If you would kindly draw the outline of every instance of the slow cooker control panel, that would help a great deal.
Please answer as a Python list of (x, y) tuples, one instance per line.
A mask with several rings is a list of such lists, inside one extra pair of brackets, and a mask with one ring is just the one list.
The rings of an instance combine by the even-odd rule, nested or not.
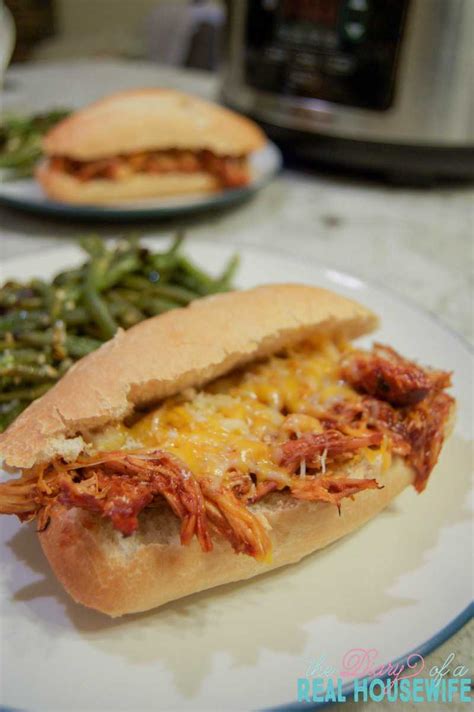
[(374, 110), (386, 110), (392, 105), (394, 95), (399, 49), (409, 0), (290, 0), (249, 0), (247, 7), (244, 71), (246, 84), (264, 91), (291, 96), (312, 98)]

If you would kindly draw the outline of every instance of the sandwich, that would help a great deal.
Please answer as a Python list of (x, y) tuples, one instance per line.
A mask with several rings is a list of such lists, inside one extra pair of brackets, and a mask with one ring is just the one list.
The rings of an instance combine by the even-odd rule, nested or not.
[(72, 114), (54, 126), (43, 138), (43, 149), (46, 159), (38, 167), (36, 177), (47, 195), (57, 201), (82, 204), (109, 204), (145, 198), (193, 193), (199, 194), (246, 186), (251, 178), (249, 155), (264, 145), (266, 137), (254, 122), (218, 105), (172, 89), (150, 89), (120, 91)]
[(250, 577), (298, 560), (360, 527), (390, 503), (408, 484), (423, 492), (453, 421), (455, 402), (448, 392), (450, 373), (423, 367), (403, 357), (390, 347), (376, 344), (370, 349), (359, 349), (352, 340), (375, 329), (378, 318), (368, 309), (335, 293), (305, 285), (279, 284), (207, 297), (143, 322), (114, 338), (73, 366), (51, 390), (28, 407), (0, 438), (0, 453), (5, 469), (18, 473), (0, 485), (0, 513), (17, 515), (22, 521), (35, 520), (40, 543), (58, 579), (76, 601), (112, 616), (143, 611), (195, 592)]

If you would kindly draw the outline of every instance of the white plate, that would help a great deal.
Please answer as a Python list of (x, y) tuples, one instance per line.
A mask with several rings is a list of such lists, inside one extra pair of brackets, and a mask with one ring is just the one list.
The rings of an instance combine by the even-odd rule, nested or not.
[(281, 168), (282, 160), (280, 150), (271, 142), (267, 142), (264, 147), (250, 156), (252, 179), (248, 185), (241, 188), (229, 189), (206, 195), (196, 195), (190, 194), (177, 197), (166, 197), (132, 201), (108, 206), (78, 205), (55, 202), (47, 197), (34, 179), (26, 179), (15, 181), (3, 180), (0, 172), (0, 202), (8, 206), (36, 213), (81, 220), (108, 220), (106, 221), (164, 218), (205, 210), (210, 210), (231, 205), (246, 198), (266, 184)]
[[(157, 611), (113, 621), (73, 603), (52, 576), (31, 527), (19, 525), (13, 518), (1, 518), (0, 585), (2, 658), (1, 667), (2, 703), (28, 710), (215, 710), (268, 708), (295, 702), (297, 678), (305, 675), (309, 662), (324, 654), (328, 663), (337, 666), (345, 652), (353, 647), (378, 648), (380, 662), (395, 661), (414, 649), (425, 653), (443, 641), (467, 620), (472, 597), (471, 568), (472, 541), (470, 484), (471, 478), (471, 356), (464, 342), (433, 319), (391, 293), (353, 277), (284, 256), (244, 248), (239, 284), (244, 287), (263, 282), (292, 280), (327, 286), (369, 305), (383, 317), (383, 326), (376, 336), (407, 355), (437, 367), (454, 370), (454, 393), (460, 403), (456, 427), (422, 496), (407, 490), (382, 514), (354, 534), (299, 563), (244, 583), (228, 585), (169, 604)], [(12, 260), (0, 267), (0, 278), (50, 275), (78, 260), (78, 249), (66, 247), (44, 255)], [(230, 246), (189, 241), (187, 251), (205, 267), (219, 270), (234, 249)]]

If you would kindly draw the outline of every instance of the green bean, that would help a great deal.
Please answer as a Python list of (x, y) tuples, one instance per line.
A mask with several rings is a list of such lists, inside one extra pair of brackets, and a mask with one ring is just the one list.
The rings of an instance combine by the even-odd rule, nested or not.
[(128, 328), (143, 320), (145, 316), (141, 310), (114, 291), (110, 291), (107, 296), (107, 300), (109, 305), (110, 310), (114, 317), (120, 322), (123, 327)]
[(195, 265), (186, 257), (180, 254), (177, 259), (178, 261), (178, 265), (182, 273), (180, 281), (188, 288), (195, 291), (202, 296), (212, 293), (215, 289), (216, 281), (211, 278), (202, 270)]
[(56, 379), (58, 375), (58, 371), (49, 365), (41, 365), (37, 366), (16, 364), (5, 368), (0, 367), (0, 377), (11, 379), (21, 379), (28, 382), (43, 382)]
[(93, 258), (97, 258), (102, 257), (107, 255), (106, 245), (103, 240), (99, 237), (95, 235), (88, 235), (80, 239), (80, 244), (83, 250), (87, 253)]
[[(0, 368), (5, 365), (10, 363), (23, 364), (44, 364), (49, 356), (48, 350), (40, 351), (30, 348), (16, 348), (14, 351), (7, 347), (5, 349), (0, 357)], [(0, 349), (1, 347), (1, 341), (0, 343)]]
[(0, 308), (13, 308), (17, 310), (26, 311), (32, 311), (40, 309), (43, 304), (42, 298), (38, 296), (26, 297), (20, 297), (11, 295), (3, 299), (1, 305), (0, 303)]
[(60, 361), (66, 358), (67, 354), (65, 342), (66, 338), (66, 330), (64, 322), (60, 320), (56, 320), (52, 326), (52, 351), (53, 357), (55, 361)]
[(58, 367), (58, 373), (59, 377), (62, 377), (73, 364), (73, 360), (70, 358), (64, 358), (60, 363)]
[(0, 340), (0, 351), (2, 351), (8, 349), (15, 349), (19, 347), (20, 346), (18, 342), (14, 339), (11, 333), (7, 333), (6, 336), (7, 338)]
[(39, 141), (27, 144), (15, 151), (10, 151), (10, 152), (0, 156), (0, 168), (20, 168), (30, 164), (39, 158), (41, 154)]
[(179, 251), (184, 239), (184, 234), (179, 231), (171, 246), (167, 252), (150, 255), (149, 260), (150, 265), (155, 269), (159, 271), (169, 271), (175, 268), (178, 263)]
[[(96, 339), (92, 339), (88, 337), (80, 336), (68, 335), (65, 340), (65, 347), (68, 354), (75, 358), (80, 358), (85, 355), (98, 348), (102, 342)], [(23, 343), (29, 344), (41, 348), (47, 346), (51, 346), (53, 342), (53, 335), (51, 330), (43, 332), (31, 332), (19, 335), (17, 339)]]
[(35, 297), (34, 291), (30, 288), (25, 288), (25, 286), (10, 282), (8, 283), (2, 288), (0, 298), (2, 306), (14, 306), (18, 300), (23, 297)]
[(172, 255), (176, 255), (179, 251), (185, 239), (185, 234), (183, 230), (178, 230), (168, 251), (168, 252), (164, 254)]
[(162, 297), (168, 298), (179, 304), (184, 305), (188, 304), (199, 296), (196, 292), (177, 285), (169, 284), (157, 284), (152, 286), (150, 293)]
[(137, 305), (143, 295), (143, 290), (137, 290), (127, 289), (120, 287), (113, 289), (113, 293), (119, 296), (123, 299), (129, 302), (134, 305)]
[(107, 267), (107, 260), (100, 259), (90, 262), (86, 275), (83, 291), (83, 297), (84, 303), (89, 312), (92, 321), (96, 323), (104, 339), (112, 338), (118, 329), (118, 325), (110, 313), (106, 303), (100, 296), (97, 286), (100, 282), (101, 278)]
[(48, 315), (42, 312), (12, 311), (10, 314), (0, 317), (0, 334), (4, 334), (8, 332), (24, 331), (25, 330), (35, 329), (42, 326), (47, 326), (49, 321)]
[(232, 281), (239, 266), (240, 262), (240, 257), (236, 253), (229, 261), (223, 272), (218, 280), (219, 285), (224, 291), (228, 289), (230, 284)]
[(69, 285), (80, 282), (83, 276), (84, 271), (82, 267), (81, 268), (73, 269), (59, 273), (53, 280), (53, 285), (62, 286)]
[(154, 316), (162, 313), (176, 308), (180, 306), (179, 304), (170, 300), (165, 299), (148, 297), (144, 295), (140, 305), (145, 312), (150, 316)]
[(80, 302), (82, 293), (82, 283), (76, 284), (70, 284), (62, 285), (60, 288), (64, 295), (64, 308), (69, 309), (71, 308), (79, 302)]
[(9, 279), (3, 286), (3, 290), (7, 291), (12, 289), (17, 290), (26, 288), (25, 287), (25, 285), (20, 282), (16, 281), (17, 280)]
[(50, 388), (50, 384), (45, 383), (35, 387), (21, 388), (12, 390), (9, 392), (0, 392), (0, 403), (7, 403), (16, 400), (21, 400), (32, 401), (44, 394)]
[(55, 298), (55, 294), (56, 290), (49, 284), (43, 280), (39, 279), (33, 279), (30, 283), (30, 287), (38, 293), (48, 309), (50, 308), (53, 303)]
[(121, 239), (115, 243), (114, 250), (116, 253), (118, 255), (131, 252), (137, 254), (147, 252), (146, 248), (145, 248), (140, 245), (140, 235), (137, 231), (133, 231), (121, 237)]
[(124, 286), (125, 287), (134, 290), (146, 290), (151, 286), (152, 282), (144, 276), (137, 274), (132, 274), (126, 276), (121, 280), (120, 287)]
[(133, 274), (126, 277), (121, 281), (120, 285), (133, 290), (142, 291), (146, 290), (153, 294), (174, 300), (182, 304), (186, 304), (200, 296), (197, 292), (178, 285), (151, 281), (148, 277)]
[(162, 279), (168, 278), (174, 271), (178, 265), (178, 256), (163, 254), (161, 255), (154, 255), (149, 258), (148, 263), (151, 269), (159, 274)]
[(83, 307), (76, 307), (76, 308), (67, 310), (63, 310), (60, 316), (65, 323), (69, 327), (74, 326), (76, 327), (87, 323), (89, 318), (88, 311)]
[(71, 335), (66, 337), (65, 344), (67, 352), (71, 357), (78, 359), (97, 349), (101, 345), (101, 341), (89, 337), (81, 336), (75, 336)]
[(100, 283), (100, 290), (103, 291), (110, 288), (122, 280), (127, 275), (140, 267), (140, 261), (138, 256), (133, 254), (126, 254), (114, 264), (112, 264), (109, 270), (104, 274)]
[(37, 347), (49, 346), (52, 342), (52, 335), (51, 330), (46, 330), (41, 332), (32, 330), (27, 332), (21, 333), (15, 335), (15, 344), (26, 344)]

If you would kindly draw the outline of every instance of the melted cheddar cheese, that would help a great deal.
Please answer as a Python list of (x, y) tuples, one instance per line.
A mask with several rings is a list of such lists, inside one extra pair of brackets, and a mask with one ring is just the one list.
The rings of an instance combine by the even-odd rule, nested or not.
[[(273, 455), (275, 445), (288, 439), (291, 433), (299, 436), (305, 432), (318, 432), (322, 430), (317, 415), (337, 400), (352, 400), (357, 398), (355, 391), (339, 378), (339, 363), (341, 356), (348, 348), (345, 344), (327, 342), (316, 345), (307, 343), (215, 381), (203, 389), (165, 400), (160, 406), (129, 427), (122, 425), (112, 426), (94, 438), (93, 446), (99, 450), (150, 448), (168, 451), (182, 460), (196, 477), (215, 477), (225, 481), (226, 477), (253, 474), (260, 481), (271, 478), (285, 486), (289, 477), (288, 472), (276, 465)], [(379, 451), (365, 449), (364, 453), (372, 460), (380, 455)]]

